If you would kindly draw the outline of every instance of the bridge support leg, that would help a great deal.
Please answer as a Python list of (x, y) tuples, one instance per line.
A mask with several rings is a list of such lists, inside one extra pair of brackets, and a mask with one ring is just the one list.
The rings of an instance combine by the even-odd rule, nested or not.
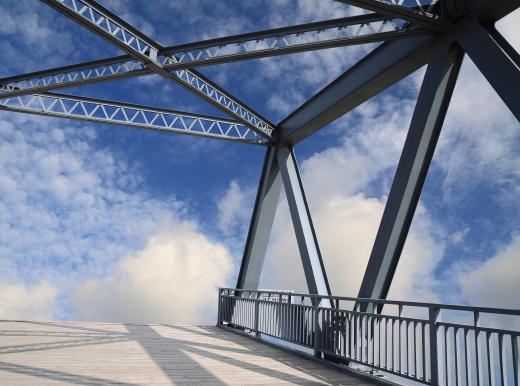
[(258, 289), (259, 282), (265, 258), (268, 243), (281, 191), (282, 180), (276, 157), (276, 147), (269, 147), (266, 153), (252, 217), (247, 237), (236, 288), (241, 289)]
[(366, 298), (385, 298), (389, 290), (421, 192), (447, 110), (456, 81), (462, 60), (463, 52), (456, 44), (440, 41), (434, 45), (407, 136), (376, 238), (359, 292), (359, 297)]

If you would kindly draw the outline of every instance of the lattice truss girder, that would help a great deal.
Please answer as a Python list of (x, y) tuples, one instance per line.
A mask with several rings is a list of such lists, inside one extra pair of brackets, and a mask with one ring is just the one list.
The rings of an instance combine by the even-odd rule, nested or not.
[(25, 94), (90, 83), (94, 82), (138, 75), (143, 75), (151, 73), (142, 62), (138, 60), (125, 58), (98, 62), (86, 63), (78, 66), (66, 67), (14, 77), (1, 80), (0, 89), (0, 95), (6, 97)]
[(291, 52), (298, 52), (315, 48), (324, 48), (352, 44), (364, 43), (372, 41), (381, 41), (406, 35), (424, 33), (424, 29), (414, 29), (401, 20), (373, 14), (341, 19), (329, 27), (320, 23), (319, 28), (312, 23), (309, 27), (300, 27), (298, 31), (292, 32), (289, 28), (286, 33), (282, 30), (263, 36), (256, 36), (252, 38), (239, 37), (227, 43), (212, 44), (211, 42), (197, 45), (167, 49), (160, 59), (163, 65), (168, 68), (199, 66), (226, 61), (245, 59), (251, 57), (268, 56)]
[(50, 116), (62, 117), (97, 122), (116, 124), (185, 134), (198, 135), (259, 144), (264, 143), (251, 129), (235, 121), (199, 115), (182, 113), (170, 110), (147, 108), (142, 106), (118, 103), (88, 98), (73, 97), (68, 95), (54, 94), (35, 94), (18, 96), (0, 99), (0, 109)]

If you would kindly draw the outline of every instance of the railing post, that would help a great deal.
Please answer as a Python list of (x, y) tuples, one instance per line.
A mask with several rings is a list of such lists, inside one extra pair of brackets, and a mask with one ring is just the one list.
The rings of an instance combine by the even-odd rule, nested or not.
[(255, 315), (254, 326), (255, 336), (258, 337), (259, 337), (259, 298), (260, 294), (257, 290), (255, 298)]
[(223, 290), (224, 289), (220, 288), (218, 290), (218, 303), (217, 322), (217, 326), (220, 325), (222, 325), (222, 317), (221, 313), (222, 305), (221, 307), (222, 300), (222, 296)]
[(430, 306), (429, 309), (429, 320), (430, 360), (430, 370), (431, 374), (430, 379), (430, 384), (436, 386), (438, 385), (438, 356), (437, 333), (437, 318), (439, 314), (440, 310), (438, 307)]
[(478, 311), (474, 311), (473, 314), (473, 318), (475, 330), (474, 333), (475, 355), (475, 363), (476, 369), (475, 373), (476, 377), (476, 384), (480, 386), (480, 375), (479, 371), (480, 367), (480, 361), (479, 363), (480, 358), (479, 351), (479, 332), (477, 328), (479, 324), (480, 313)]
[(316, 357), (320, 357), (320, 351), (319, 349), (320, 339), (319, 316), (319, 310), (318, 310), (320, 303), (319, 299), (314, 305), (314, 356)]

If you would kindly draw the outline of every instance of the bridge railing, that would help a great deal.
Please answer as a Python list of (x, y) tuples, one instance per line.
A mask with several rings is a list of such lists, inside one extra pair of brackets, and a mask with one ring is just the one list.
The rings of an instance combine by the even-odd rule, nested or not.
[(352, 365), (368, 371), (379, 370), (384, 373), (425, 384), (449, 386), (512, 385), (519, 386), (519, 367), (520, 310), (477, 307), (345, 297), (312, 295), (268, 290), (245, 290), (222, 288), (219, 292), (218, 324), (248, 332), (257, 337), (268, 336), (295, 344), (302, 349), (313, 350), (315, 356), (325, 359)]

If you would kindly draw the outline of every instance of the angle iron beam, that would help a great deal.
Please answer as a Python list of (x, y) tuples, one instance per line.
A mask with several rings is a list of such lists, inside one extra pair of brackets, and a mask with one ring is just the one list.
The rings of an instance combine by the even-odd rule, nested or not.
[(271, 134), (274, 127), (270, 122), (212, 82), (194, 70), (181, 70), (171, 73), (158, 62), (157, 56), (158, 52), (162, 47), (149, 39), (145, 40), (142, 34), (138, 36), (134, 33), (137, 30), (121, 19), (117, 18), (93, 0), (41, 0), (44, 2), (122, 49), (135, 58), (141, 60), (154, 72), (164, 77), (175, 81), (192, 92), (199, 96), (252, 129), (265, 138), (272, 141), (274, 140)]
[(511, 52), (512, 48), (508, 45), (504, 47), (478, 22), (474, 21), (457, 32), (457, 41), (472, 60), (516, 118), (520, 121), (520, 69), (518, 65), (518, 53), (514, 52), (512, 57), (508, 55), (508, 51)]
[(243, 289), (258, 289), (272, 227), (281, 192), (282, 182), (281, 176), (277, 161), (277, 151), (275, 146), (270, 146), (266, 151), (262, 171), (247, 237), (238, 277), (236, 288)]
[(375, 49), (335, 80), (306, 102), (277, 125), (277, 130), (280, 142), (285, 144), (292, 145), (301, 141), (339, 117), (352, 110), (359, 105), (407, 76), (424, 65), (427, 61), (431, 45), (431, 37), (412, 37), (384, 43)]
[(495, 25), (492, 25), (486, 28), (491, 37), (492, 37), (504, 52), (505, 52), (518, 68), (520, 68), (520, 54), (503, 36), (495, 27)]
[(126, 103), (122, 103), (55, 93), (25, 95), (0, 99), (0, 109), (10, 111), (21, 112), (40, 115), (66, 118), (127, 126), (192, 135), (229, 140), (261, 145), (267, 144), (247, 127), (233, 120), (218, 118), (205, 115), (193, 114)]
[(359, 292), (359, 297), (364, 298), (384, 299), (387, 295), (407, 236), (442, 126), (456, 81), (464, 54), (458, 45), (442, 39), (433, 46), (427, 69), (419, 95), (408, 133), (391, 188), (380, 225)]
[(419, 9), (406, 7), (396, 4), (391, 1), (379, 0), (335, 0), (343, 3), (375, 12), (384, 15), (395, 18), (398, 18), (413, 23), (417, 25), (435, 30), (441, 30), (443, 26), (439, 19), (438, 15)]

